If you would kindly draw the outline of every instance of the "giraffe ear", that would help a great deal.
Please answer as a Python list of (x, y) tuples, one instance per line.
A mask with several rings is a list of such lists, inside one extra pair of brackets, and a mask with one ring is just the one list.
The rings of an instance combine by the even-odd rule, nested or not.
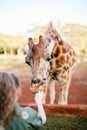
[(27, 44), (24, 48), (25, 53), (28, 54), (29, 52), (29, 46)]
[(46, 43), (45, 47), (47, 52), (49, 55), (50, 56), (54, 47), (55, 43), (54, 44), (54, 40), (50, 40), (52, 41), (48, 43)]

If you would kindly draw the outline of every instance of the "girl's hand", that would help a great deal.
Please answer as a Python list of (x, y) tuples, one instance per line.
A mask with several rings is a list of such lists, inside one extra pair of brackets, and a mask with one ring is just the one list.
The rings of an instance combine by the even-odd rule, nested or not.
[(43, 100), (45, 93), (44, 95), (43, 91), (39, 91), (39, 92), (35, 94), (35, 101), (37, 105), (38, 105), (42, 104), (42, 100)]

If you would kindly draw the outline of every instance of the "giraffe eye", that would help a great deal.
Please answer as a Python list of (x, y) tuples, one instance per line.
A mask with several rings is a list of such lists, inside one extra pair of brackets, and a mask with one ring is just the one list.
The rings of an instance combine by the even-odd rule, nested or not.
[(48, 61), (49, 61), (53, 58), (51, 56), (46, 59)]

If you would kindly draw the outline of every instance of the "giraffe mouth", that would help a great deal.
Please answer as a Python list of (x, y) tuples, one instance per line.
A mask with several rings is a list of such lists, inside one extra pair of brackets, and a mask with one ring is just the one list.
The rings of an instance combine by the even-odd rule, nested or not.
[(31, 92), (34, 93), (34, 94), (39, 92), (39, 90), (45, 92), (45, 86), (42, 82), (42, 84), (31, 84), (30, 89)]
[(46, 78), (44, 78), (43, 81), (42, 81), (38, 83), (34, 84), (31, 82), (30, 89), (31, 92), (35, 94), (36, 92), (37, 94), (39, 90), (43, 91), (44, 93), (45, 89), (44, 91), (46, 84)]
[(35, 85), (31, 85), (30, 87), (30, 91), (35, 94), (36, 93), (39, 91), (39, 85), (33, 84)]

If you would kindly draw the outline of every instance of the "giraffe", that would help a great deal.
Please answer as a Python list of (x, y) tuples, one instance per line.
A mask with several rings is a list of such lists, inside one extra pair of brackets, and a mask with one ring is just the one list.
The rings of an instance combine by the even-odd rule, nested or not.
[(44, 47), (42, 48), (38, 46), (40, 45), (35, 45), (32, 50), (32, 55), (33, 53), (32, 59), (32, 63), (30, 60), (29, 62), (29, 55), (26, 56), (26, 63), (31, 62), (30, 64), (32, 64), (32, 74), (31, 87), (30, 87), (32, 92), (35, 92), (36, 90), (34, 89), (38, 88), (37, 89), (37, 92), (42, 85), (44, 89), (45, 87), (45, 93), (47, 89), (46, 85), (47, 86), (48, 86), (50, 90), (50, 103), (53, 104), (55, 99), (55, 82), (58, 81), (59, 87), (59, 93), (58, 104), (67, 104), (68, 102), (68, 97), (69, 89), (71, 81), (72, 75), (73, 70), (76, 64), (76, 58), (75, 53), (71, 46), (62, 39), (60, 35), (54, 27), (50, 24), (43, 38), (44, 38)]

